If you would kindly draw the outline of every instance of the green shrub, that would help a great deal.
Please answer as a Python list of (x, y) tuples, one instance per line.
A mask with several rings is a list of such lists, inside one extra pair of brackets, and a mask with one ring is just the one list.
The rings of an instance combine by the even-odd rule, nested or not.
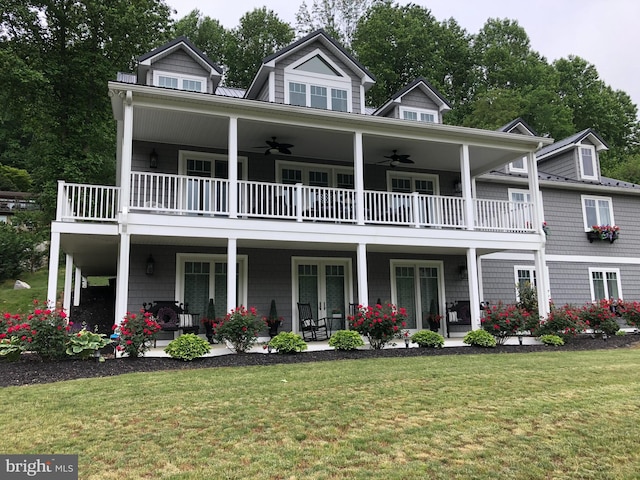
[(328, 345), (338, 350), (355, 350), (359, 347), (363, 346), (364, 342), (361, 337), (356, 331), (346, 330), (340, 330), (335, 332), (329, 340)]
[(273, 337), (268, 344), (271, 347), (279, 353), (295, 353), (303, 351), (307, 349), (307, 345), (301, 336), (292, 332), (281, 332)]
[(191, 361), (197, 358), (199, 358), (210, 352), (210, 345), (206, 340), (192, 333), (190, 333), (181, 335), (176, 339), (170, 342), (164, 350), (171, 358), (173, 358), (185, 361)]
[(430, 330), (421, 330), (411, 336), (411, 342), (416, 343), (421, 347), (428, 348), (442, 348), (444, 345), (444, 337), (438, 333)]
[(96, 351), (110, 344), (110, 340), (106, 338), (105, 334), (100, 334), (89, 331), (84, 328), (80, 331), (70, 335), (66, 350), (66, 355), (77, 356), (83, 359), (87, 359), (93, 357)]
[(615, 332), (615, 336), (625, 336), (626, 334), (627, 333), (623, 330), (619, 330)]
[(497, 343), (495, 337), (486, 331), (481, 329), (479, 330), (474, 330), (467, 333), (463, 339), (463, 343), (473, 346), (488, 348), (492, 348), (496, 347)]
[(564, 345), (564, 341), (560, 336), (551, 334), (547, 334), (539, 337), (540, 341), (544, 344), (548, 346), (560, 346)]

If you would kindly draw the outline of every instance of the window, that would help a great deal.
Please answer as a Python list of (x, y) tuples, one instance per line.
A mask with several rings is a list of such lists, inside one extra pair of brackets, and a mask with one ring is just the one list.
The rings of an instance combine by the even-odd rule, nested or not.
[(171, 72), (154, 71), (153, 76), (153, 85), (165, 88), (179, 89), (187, 91), (200, 92), (206, 92), (206, 78), (192, 76)]
[(520, 289), (528, 285), (535, 288), (537, 284), (536, 274), (535, 267), (523, 266), (514, 266), (515, 275), (516, 295), (516, 301), (519, 302), (520, 300)]
[(595, 225), (614, 225), (612, 201), (610, 197), (599, 197), (582, 195), (583, 214), (585, 231), (591, 230), (591, 227)]
[(531, 203), (531, 196), (529, 190), (513, 189), (508, 189), (510, 201), (515, 202), (524, 202)]
[(424, 175), (413, 173), (390, 172), (388, 182), (389, 191), (395, 192), (410, 193), (415, 192), (428, 195), (437, 195), (439, 191), (438, 181), (438, 177), (434, 175)]
[(527, 173), (527, 168), (526, 157), (522, 157), (522, 158), (510, 163), (508, 168), (510, 172), (515, 173)]
[(416, 121), (427, 123), (438, 123), (438, 111), (425, 109), (413, 108), (400, 107), (400, 112), (401, 118), (405, 120)]
[(581, 174), (581, 178), (587, 180), (598, 180), (598, 174), (597, 170), (595, 148), (592, 146), (580, 146), (578, 150), (580, 170)]
[(285, 103), (292, 105), (303, 106), (345, 112), (351, 111), (351, 78), (347, 75), (324, 54), (320, 50), (316, 49), (298, 61), (285, 68)]
[(598, 301), (604, 299), (615, 299), (622, 298), (621, 290), (620, 275), (619, 269), (611, 269), (589, 268), (591, 295), (592, 301)]

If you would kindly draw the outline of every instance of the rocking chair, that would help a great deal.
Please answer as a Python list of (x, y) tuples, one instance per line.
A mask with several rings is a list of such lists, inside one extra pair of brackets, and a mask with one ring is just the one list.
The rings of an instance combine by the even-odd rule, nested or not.
[[(325, 340), (329, 338), (326, 320), (326, 318), (316, 320), (313, 315), (310, 303), (298, 303), (299, 321), (300, 331), (305, 341), (310, 341)], [(317, 338), (320, 333), (321, 338)]]

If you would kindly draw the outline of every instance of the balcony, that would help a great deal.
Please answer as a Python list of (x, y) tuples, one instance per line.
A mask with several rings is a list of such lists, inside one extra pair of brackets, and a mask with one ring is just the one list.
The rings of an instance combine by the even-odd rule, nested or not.
[[(299, 222), (328, 222), (359, 225), (383, 225), (419, 228), (423, 227), (517, 233), (535, 233), (532, 203), (481, 199), (473, 198), (473, 222), (468, 221), (465, 199), (460, 197), (364, 190), (360, 196), (354, 189), (335, 188), (248, 181), (237, 181), (236, 195), (232, 200), (229, 180), (179, 175), (133, 172), (131, 176), (131, 193), (127, 207), (130, 212), (160, 215), (205, 216), (222, 216), (242, 220), (247, 218)], [(122, 210), (120, 188), (116, 187), (59, 183), (57, 221), (117, 222), (117, 214)], [(364, 207), (358, 209), (359, 201)]]

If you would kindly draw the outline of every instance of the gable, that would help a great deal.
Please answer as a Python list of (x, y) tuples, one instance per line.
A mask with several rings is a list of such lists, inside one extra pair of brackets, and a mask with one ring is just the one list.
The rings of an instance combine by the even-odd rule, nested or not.
[[(418, 78), (410, 84), (393, 95), (387, 102), (372, 114), (378, 116), (423, 121), (429, 121), (437, 123), (443, 123), (443, 113), (450, 110), (451, 106), (438, 90), (423, 78)], [(413, 113), (404, 113), (410, 111)]]

